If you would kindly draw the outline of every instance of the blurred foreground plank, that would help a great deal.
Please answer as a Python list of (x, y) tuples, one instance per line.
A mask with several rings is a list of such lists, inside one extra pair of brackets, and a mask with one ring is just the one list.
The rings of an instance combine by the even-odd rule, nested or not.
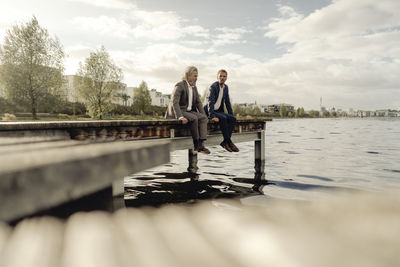
[(295, 202), (271, 200), (268, 206), (260, 207), (244, 206), (237, 202), (214, 200), (188, 206), (165, 206), (161, 208), (125, 209), (112, 214), (101, 212), (77, 213), (65, 221), (48, 217), (41, 217), (24, 220), (11, 230), (6, 225), (0, 225), (0, 266), (63, 266), (83, 266), (87, 267), (118, 266), (285, 266), (400, 266), (400, 199), (397, 194), (366, 194), (341, 195), (333, 198), (309, 202)]

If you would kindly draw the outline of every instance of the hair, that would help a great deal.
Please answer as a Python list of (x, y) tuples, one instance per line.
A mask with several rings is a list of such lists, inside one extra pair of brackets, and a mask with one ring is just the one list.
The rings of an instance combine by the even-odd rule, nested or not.
[(224, 69), (220, 69), (219, 71), (218, 69), (217, 76), (222, 72), (226, 74), (227, 75), (228, 74), (226, 70)]
[(186, 69), (182, 78), (182, 80), (187, 80), (187, 76), (188, 77), (194, 72), (198, 72), (198, 69), (194, 66), (188, 66)]

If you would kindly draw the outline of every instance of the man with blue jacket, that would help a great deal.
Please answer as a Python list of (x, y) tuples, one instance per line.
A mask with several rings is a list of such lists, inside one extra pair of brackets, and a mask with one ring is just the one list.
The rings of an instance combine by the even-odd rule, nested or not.
[[(217, 81), (211, 85), (208, 93), (207, 100), (207, 104), (204, 108), (208, 116), (215, 122), (219, 122), (220, 126), (224, 139), (220, 145), (225, 149), (230, 152), (239, 152), (239, 149), (233, 143), (231, 140), (232, 133), (234, 129), (236, 123), (236, 119), (233, 114), (232, 107), (230, 101), (228, 87), (225, 83), (227, 79), (227, 71), (222, 69), (218, 71), (217, 76), (218, 81)], [(224, 106), (226, 106), (227, 113), (224, 112)]]

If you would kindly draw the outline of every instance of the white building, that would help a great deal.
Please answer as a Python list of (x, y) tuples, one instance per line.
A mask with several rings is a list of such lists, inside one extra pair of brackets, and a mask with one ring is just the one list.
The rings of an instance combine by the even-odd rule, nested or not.
[[(81, 101), (80, 101), (76, 86), (75, 85), (75, 78), (79, 76), (76, 75), (65, 75), (64, 78), (64, 83), (62, 88), (64, 93), (64, 96), (68, 102), (83, 102)], [(132, 103), (133, 93), (133, 89), (132, 92), (132, 96), (129, 95), (128, 92), (126, 84), (122, 83), (119, 89), (120, 89), (116, 95), (114, 96), (113, 103), (123, 105), (129, 105)], [(128, 94), (129, 98), (123, 96)]]
[(76, 75), (64, 75), (64, 83), (62, 87), (64, 93), (64, 97), (65, 97), (67, 101), (72, 102), (79, 102), (78, 99), (78, 95), (76, 89), (76, 88), (74, 85), (75, 81), (75, 77), (79, 77)]
[(171, 95), (161, 94), (163, 93), (159, 92), (155, 89), (152, 89), (148, 92), (150, 92), (151, 101), (151, 105), (155, 106), (159, 106), (164, 107), (168, 106), (169, 100), (170, 102)]

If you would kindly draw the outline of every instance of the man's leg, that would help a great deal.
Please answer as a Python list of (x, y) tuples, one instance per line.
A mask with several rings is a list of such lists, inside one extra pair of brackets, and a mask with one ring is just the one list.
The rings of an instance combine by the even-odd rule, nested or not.
[(199, 137), (199, 143), (198, 152), (204, 153), (206, 154), (210, 154), (210, 151), (204, 146), (204, 142), (207, 138), (207, 129), (208, 117), (204, 114), (197, 112), (193, 113), (198, 117)]
[(219, 119), (220, 130), (221, 129), (224, 139), (225, 143), (226, 142), (228, 141), (230, 137), (229, 132), (229, 128), (227, 114), (220, 112), (215, 112), (215, 116)]
[(221, 112), (215, 112), (215, 116), (219, 119), (219, 123), (221, 131), (223, 135), (224, 140), (222, 141), (220, 145), (225, 149), (230, 152), (232, 152), (232, 150), (229, 145), (230, 141), (229, 129), (227, 116), (226, 115), (228, 114)]
[(236, 119), (235, 116), (234, 116), (230, 114), (226, 114), (227, 116), (228, 126), (229, 136), (229, 140), (231, 137), (236, 123)]
[(198, 116), (199, 135), (200, 140), (201, 140), (205, 141), (207, 138), (207, 131), (208, 117), (202, 113), (196, 112), (196, 116)]
[(191, 132), (191, 133), (193, 140), (194, 145), (194, 149), (197, 150), (198, 146), (198, 142), (200, 137), (199, 135), (198, 124), (198, 117), (192, 112), (183, 112), (183, 116), (187, 119), (188, 119), (189, 123), (188, 122)]
[(228, 129), (229, 133), (229, 140), (228, 142), (230, 147), (233, 152), (239, 152), (239, 149), (237, 147), (231, 140), (232, 133), (234, 129), (236, 123), (236, 119), (233, 115), (229, 114), (226, 114), (227, 118)]
[(183, 112), (183, 116), (186, 117), (189, 121), (189, 123), (192, 135), (194, 146), (196, 151), (208, 154), (211, 152), (206, 148), (204, 146), (204, 141), (206, 140), (207, 132), (207, 127), (208, 119), (205, 115), (198, 112)]

